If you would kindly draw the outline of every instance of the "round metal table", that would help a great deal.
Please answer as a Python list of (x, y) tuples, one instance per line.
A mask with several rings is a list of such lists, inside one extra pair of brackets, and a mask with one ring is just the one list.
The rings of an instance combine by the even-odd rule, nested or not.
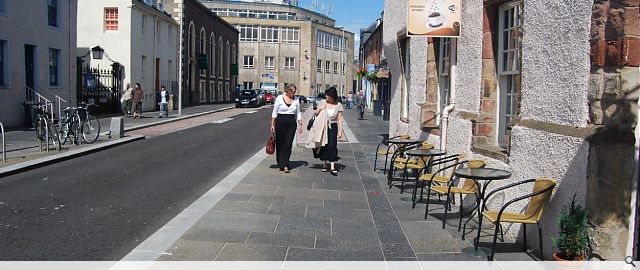
[[(484, 197), (486, 192), (487, 187), (491, 181), (507, 179), (511, 177), (511, 172), (499, 169), (491, 168), (462, 168), (456, 170), (454, 173), (457, 177), (470, 179), (474, 181), (476, 185), (478, 193), (476, 207), (478, 211), (478, 228), (476, 237), (474, 240), (474, 248), (467, 248), (463, 249), (463, 252), (474, 256), (487, 256), (490, 252), (490, 250), (486, 248), (479, 248), (478, 246), (481, 228), (482, 228), (482, 213), (485, 207), (486, 202)], [(464, 225), (462, 237), (464, 240), (466, 226), (473, 218), (472, 214)]]
[(409, 144), (419, 143), (422, 142), (422, 141), (414, 139), (403, 139), (398, 138), (394, 139), (390, 139), (386, 141), (389, 143), (394, 144), (404, 145)]

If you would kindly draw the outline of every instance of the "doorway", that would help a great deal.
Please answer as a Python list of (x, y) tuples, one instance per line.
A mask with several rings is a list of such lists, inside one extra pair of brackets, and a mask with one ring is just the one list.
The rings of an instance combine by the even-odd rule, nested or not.
[(35, 71), (36, 62), (35, 64), (36, 56), (36, 46), (32, 45), (25, 44), (25, 54), (24, 58), (25, 66), (25, 85), (31, 89), (35, 90), (36, 85), (35, 84), (35, 75), (36, 69)]

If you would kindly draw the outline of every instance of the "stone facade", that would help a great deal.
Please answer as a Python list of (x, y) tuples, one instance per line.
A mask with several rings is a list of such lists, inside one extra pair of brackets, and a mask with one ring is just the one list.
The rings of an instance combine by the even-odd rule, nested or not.
[[(399, 74), (392, 82), (393, 95), (390, 135), (406, 134), (439, 144), (442, 129), (447, 127), (446, 150), (450, 153), (467, 153), (470, 158), (486, 159), (488, 166), (512, 171), (512, 177), (495, 186), (531, 178), (548, 177), (558, 180), (558, 185), (541, 221), (544, 233), (545, 257), (549, 258), (553, 250), (551, 239), (558, 234), (556, 220), (564, 204), (575, 194), (589, 210), (591, 222), (596, 226), (591, 235), (596, 256), (609, 260), (623, 260), (634, 233), (628, 219), (635, 206), (630, 205), (633, 187), (634, 151), (633, 127), (637, 124), (637, 100), (629, 100), (628, 93), (638, 89), (640, 70), (638, 66), (638, 1), (613, 1), (474, 0), (462, 2), (462, 30), (457, 42), (457, 77), (451, 82), (457, 90), (450, 100), (455, 105), (446, 127), (433, 120), (433, 113), (442, 114), (433, 104), (439, 98), (437, 68), (439, 61), (438, 46), (443, 39), (407, 38), (402, 36), (407, 2), (386, 1), (384, 47), (392, 73)], [(530, 186), (512, 190), (489, 203), (490, 208), (498, 207), (508, 200), (530, 192)], [(515, 10), (520, 25), (506, 31), (501, 20), (505, 10)], [(521, 41), (511, 44), (514, 54), (505, 54), (501, 48), (506, 37)], [(521, 240), (522, 231), (519, 226), (510, 226), (506, 233)], [(510, 60), (515, 69), (505, 73), (505, 57), (514, 55)], [(529, 237), (529, 247), (537, 249), (538, 237)], [(528, 235), (536, 235), (535, 226), (528, 226)], [(513, 209), (523, 209), (525, 202), (515, 205)], [(405, 48), (396, 49), (403, 43), (410, 44)], [(505, 112), (511, 112), (513, 116), (507, 119)], [(403, 61), (402, 54), (408, 54), (407, 60)], [(506, 100), (513, 100), (507, 109)], [(605, 198), (610, 203), (600, 204)]]
[[(216, 102), (232, 102), (233, 91), (238, 81), (236, 76), (231, 73), (232, 65), (237, 65), (239, 42), (237, 29), (213, 13), (197, 0), (173, 0), (166, 3), (167, 10), (172, 10), (172, 14), (176, 21), (183, 20), (184, 27), (182, 40), (183, 44), (182, 58), (183, 64), (182, 77), (182, 102), (185, 106), (211, 103)], [(206, 58), (206, 68), (201, 68), (200, 63), (201, 58)]]

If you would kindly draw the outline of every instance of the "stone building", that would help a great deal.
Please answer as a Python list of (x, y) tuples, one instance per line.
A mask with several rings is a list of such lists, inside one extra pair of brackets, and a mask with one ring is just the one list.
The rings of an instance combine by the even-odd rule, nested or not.
[(237, 74), (232, 67), (237, 66), (238, 52), (238, 30), (213, 13), (206, 7), (196, 0), (171, 0), (166, 3), (167, 9), (172, 11), (172, 15), (178, 23), (182, 20), (184, 27), (183, 31), (182, 72), (183, 95), (182, 102), (184, 106), (203, 104), (215, 102), (227, 102), (232, 101), (233, 91), (237, 82)]
[[(27, 101), (28, 97), (33, 95), (28, 88), (32, 89), (51, 101), (64, 106), (74, 105), (76, 95), (76, 18), (77, 1), (46, 1), (34, 0), (22, 1), (0, 0), (0, 121), (6, 127), (19, 127), (32, 120), (26, 119), (23, 103)], [(61, 104), (57, 96), (70, 102)]]
[(121, 64), (123, 76), (121, 79), (132, 84), (140, 83), (144, 93), (143, 110), (155, 110), (157, 105), (156, 98), (156, 93), (161, 84), (169, 87), (177, 81), (178, 26), (175, 20), (165, 11), (160, 1), (120, 0), (94, 0), (92, 1), (78, 1), (78, 56), (82, 58), (82, 54), (95, 46), (99, 46), (103, 48), (107, 56), (101, 60), (90, 59), (90, 57), (83, 58), (86, 64), (92, 67), (101, 68), (109, 67), (114, 62)]
[[(563, 206), (575, 193), (589, 212), (589, 219), (595, 225), (590, 234), (595, 254), (607, 260), (622, 260), (627, 255), (637, 255), (637, 183), (633, 181), (636, 151), (634, 147), (634, 128), (637, 123), (637, 97), (629, 94), (638, 90), (640, 74), (639, 0), (574, 1), (568, 0), (484, 0), (462, 1), (461, 35), (458, 39), (413, 37), (406, 37), (406, 0), (385, 1), (384, 49), (393, 76), (391, 85), (393, 94), (390, 128), (390, 136), (405, 133), (439, 144), (450, 153), (463, 153), (488, 161), (488, 166), (512, 171), (512, 178), (494, 186), (531, 178), (546, 177), (557, 179), (558, 185), (542, 219), (544, 235), (545, 257), (549, 258), (553, 250), (551, 238), (558, 235), (556, 220)], [(500, 199), (489, 202), (491, 208), (530, 191), (528, 187), (504, 193)], [(521, 240), (523, 232), (519, 226), (512, 226), (505, 232)], [(529, 248), (537, 249), (537, 237), (529, 237)], [(534, 226), (528, 226), (528, 235), (538, 235)], [(514, 209), (524, 209), (521, 204)]]
[(260, 89), (274, 91), (283, 91), (286, 85), (292, 83), (298, 85), (298, 94), (308, 96), (314, 94), (334, 85), (342, 96), (351, 91), (354, 69), (351, 65), (353, 57), (354, 34), (334, 25), (336, 21), (324, 15), (296, 6), (293, 2), (285, 5), (261, 2), (217, 1), (200, 1), (206, 6), (240, 30), (240, 47), (238, 55), (240, 63), (238, 85), (245, 89)]
[(391, 98), (390, 87), (390, 73), (389, 73), (386, 59), (383, 48), (383, 19), (381, 18), (366, 28), (361, 30), (360, 37), (361, 37), (360, 54), (360, 62), (359, 66), (366, 69), (371, 65), (373, 65), (375, 77), (370, 79), (364, 76), (360, 79), (362, 87), (360, 88), (364, 93), (368, 107), (373, 110), (375, 116), (384, 116), (385, 121), (389, 119), (390, 103)]

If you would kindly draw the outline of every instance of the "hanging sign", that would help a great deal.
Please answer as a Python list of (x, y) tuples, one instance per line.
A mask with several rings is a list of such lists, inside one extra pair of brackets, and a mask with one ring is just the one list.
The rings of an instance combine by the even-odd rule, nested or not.
[(461, 7), (461, 0), (408, 0), (407, 16), (407, 35), (417, 35), (433, 37), (460, 37)]

